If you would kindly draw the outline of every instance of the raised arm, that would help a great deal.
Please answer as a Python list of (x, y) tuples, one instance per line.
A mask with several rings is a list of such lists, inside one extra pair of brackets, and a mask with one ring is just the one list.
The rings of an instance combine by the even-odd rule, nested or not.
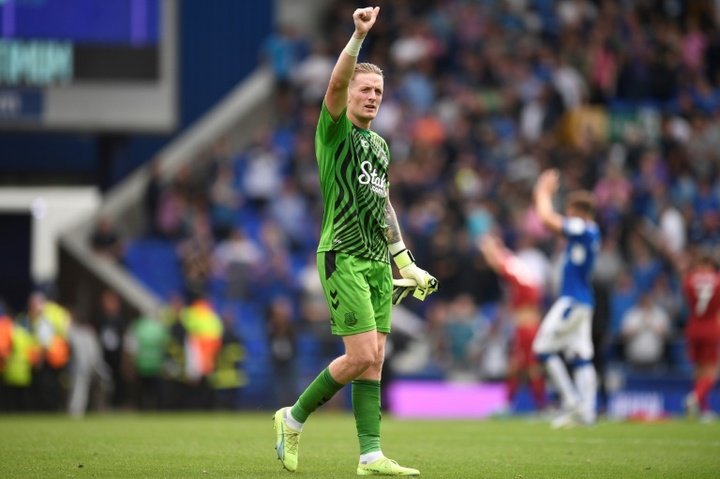
[(563, 216), (555, 211), (552, 202), (552, 198), (558, 187), (559, 183), (559, 175), (557, 170), (551, 169), (543, 172), (540, 176), (534, 190), (534, 199), (536, 210), (543, 224), (554, 232), (559, 233), (562, 231), (563, 221)]
[(503, 259), (511, 253), (504, 247), (504, 246), (501, 240), (496, 236), (492, 234), (486, 234), (477, 241), (477, 245), (484, 257), (488, 265), (496, 272), (500, 273), (502, 270)]
[(329, 113), (334, 120), (338, 119), (346, 107), (348, 96), (348, 87), (353, 74), (360, 48), (365, 37), (374, 24), (379, 12), (379, 7), (365, 7), (367, 8), (356, 9), (353, 15), (355, 30), (350, 40), (340, 55), (331, 75), (324, 101)]

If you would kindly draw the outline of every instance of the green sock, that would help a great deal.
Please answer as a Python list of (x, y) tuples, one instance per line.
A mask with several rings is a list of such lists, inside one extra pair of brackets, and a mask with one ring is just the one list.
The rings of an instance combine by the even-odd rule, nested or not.
[(356, 427), (360, 446), (360, 454), (364, 454), (375, 451), (380, 451), (380, 423), (381, 415), (380, 408), (381, 404), (380, 393), (380, 382), (371, 380), (352, 380), (352, 405), (356, 423)]
[(323, 404), (333, 397), (335, 393), (345, 386), (337, 382), (331, 376), (328, 368), (325, 368), (304, 391), (293, 406), (291, 410), (292, 416), (299, 422), (304, 423), (310, 414)]

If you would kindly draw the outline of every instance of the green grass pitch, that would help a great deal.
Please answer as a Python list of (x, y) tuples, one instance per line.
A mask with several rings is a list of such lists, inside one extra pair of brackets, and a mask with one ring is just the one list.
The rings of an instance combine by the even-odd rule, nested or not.
[[(358, 451), (352, 415), (336, 413), (318, 413), (309, 420), (302, 437), (299, 469), (295, 474), (284, 471), (275, 457), (271, 413), (191, 414), (130, 414), (92, 415), (82, 420), (74, 420), (64, 416), (40, 415), (0, 416), (0, 478), (347, 478), (354, 477)], [(476, 421), (436, 421), (396, 420), (386, 415), (383, 420), (383, 449), (387, 455), (406, 465), (419, 468), (423, 477), (436, 478), (580, 479), (585, 478), (631, 479), (636, 478), (720, 478), (720, 423), (704, 424), (678, 420), (647, 424), (603, 422), (591, 428), (554, 431), (544, 422), (519, 418)]]

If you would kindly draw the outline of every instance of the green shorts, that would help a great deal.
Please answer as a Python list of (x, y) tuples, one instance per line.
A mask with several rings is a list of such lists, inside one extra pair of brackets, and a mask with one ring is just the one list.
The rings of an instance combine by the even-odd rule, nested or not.
[(357, 257), (334, 251), (317, 253), (317, 263), (322, 285), (331, 315), (331, 328), (334, 335), (346, 336), (374, 330), (384, 333), (390, 333), (391, 328), (392, 272), (390, 264)]

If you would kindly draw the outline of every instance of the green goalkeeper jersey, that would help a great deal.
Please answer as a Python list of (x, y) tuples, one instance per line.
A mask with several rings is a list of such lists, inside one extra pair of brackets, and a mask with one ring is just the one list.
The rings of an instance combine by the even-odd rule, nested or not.
[(374, 132), (354, 126), (343, 111), (338, 120), (334, 121), (323, 103), (316, 132), (315, 147), (324, 206), (322, 226), (318, 252), (336, 251), (372, 260), (388, 262), (388, 248), (386, 236), (386, 204), (389, 192), (387, 173), (389, 162), (389, 149), (384, 139)]

